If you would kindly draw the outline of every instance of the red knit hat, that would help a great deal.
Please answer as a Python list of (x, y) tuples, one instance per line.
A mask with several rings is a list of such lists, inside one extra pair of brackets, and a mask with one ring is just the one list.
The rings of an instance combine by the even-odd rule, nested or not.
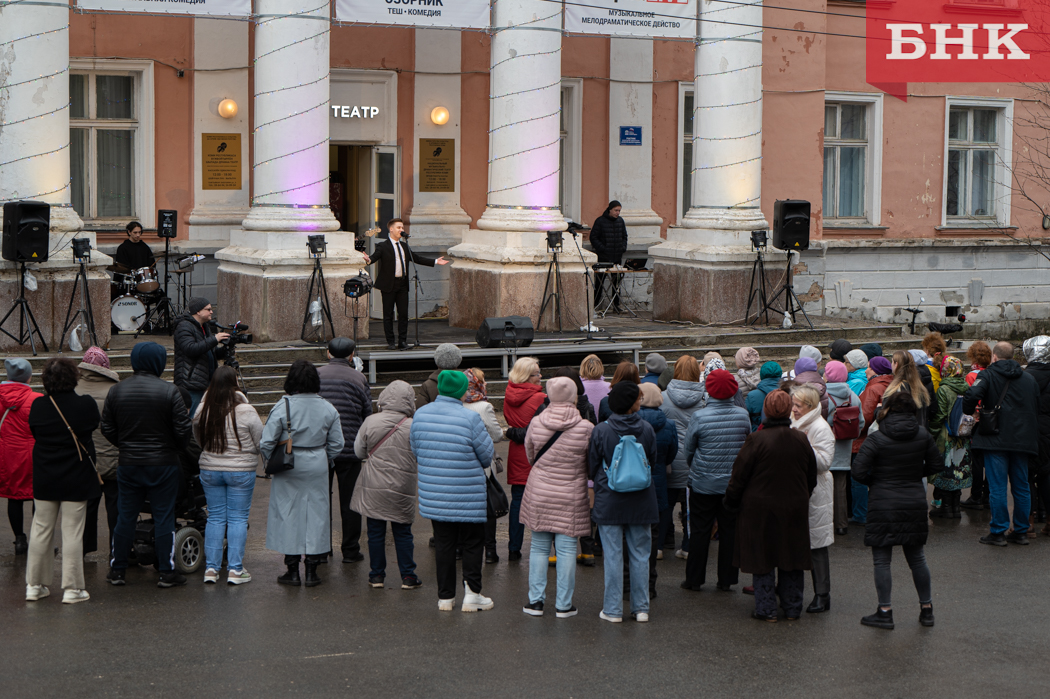
[(724, 369), (716, 369), (710, 373), (706, 379), (705, 387), (708, 394), (715, 399), (725, 399), (732, 398), (738, 392), (738, 383), (732, 374)]

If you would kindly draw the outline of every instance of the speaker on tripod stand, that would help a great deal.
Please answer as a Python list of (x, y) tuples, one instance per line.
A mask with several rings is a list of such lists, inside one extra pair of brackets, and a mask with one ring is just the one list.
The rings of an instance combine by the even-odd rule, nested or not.
[(771, 298), (767, 307), (771, 309), (780, 296), (784, 294), (784, 308), (782, 312), (786, 320), (789, 314), (793, 323), (796, 319), (796, 313), (801, 311), (811, 329), (813, 325), (794, 290), (791, 271), (792, 263), (792, 252), (802, 252), (808, 249), (810, 237), (810, 221), (811, 205), (809, 201), (801, 200), (776, 200), (774, 207), (773, 246), (789, 253), (785, 273), (783, 286)]
[[(49, 255), (50, 205), (43, 202), (19, 201), (5, 203), (3, 209), (2, 241), (0, 245), (0, 255), (6, 260), (19, 263), (19, 293), (11, 308), (0, 321), (0, 331), (20, 345), (24, 345), (28, 341), (31, 346), (33, 355), (37, 354), (34, 333), (38, 338), (45, 352), (49, 350), (25, 296), (25, 284), (26, 266), (27, 262), (46, 262)], [(19, 328), (17, 336), (2, 327), (17, 309), (19, 313)]]

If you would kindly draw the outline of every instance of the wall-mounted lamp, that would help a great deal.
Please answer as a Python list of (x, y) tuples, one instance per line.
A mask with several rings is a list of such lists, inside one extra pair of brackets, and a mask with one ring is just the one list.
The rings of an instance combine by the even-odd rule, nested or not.
[(437, 106), (431, 112), (431, 119), (434, 124), (439, 125), (443, 125), (447, 123), (450, 115), (448, 109), (442, 106)]
[(220, 116), (226, 119), (230, 119), (236, 116), (238, 112), (238, 106), (235, 100), (228, 98), (224, 98), (219, 104), (217, 110)]

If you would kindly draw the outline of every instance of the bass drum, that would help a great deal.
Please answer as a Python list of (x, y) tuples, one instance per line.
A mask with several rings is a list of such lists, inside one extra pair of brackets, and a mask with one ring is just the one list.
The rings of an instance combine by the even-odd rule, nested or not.
[(146, 319), (146, 307), (137, 297), (130, 295), (124, 295), (113, 300), (111, 306), (111, 318), (113, 325), (121, 331), (135, 331), (142, 327)]

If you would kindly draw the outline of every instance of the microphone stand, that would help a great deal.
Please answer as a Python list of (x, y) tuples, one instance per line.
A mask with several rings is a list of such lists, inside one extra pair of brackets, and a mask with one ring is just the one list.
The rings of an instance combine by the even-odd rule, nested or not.
[(416, 348), (421, 347), (421, 343), (419, 339), (419, 329), (420, 317), (418, 303), (421, 281), (418, 274), (418, 266), (414, 258), (414, 253), (408, 245), (408, 238), (410, 237), (406, 232), (401, 235), (405, 241), (406, 247), (409, 247), (409, 255), (412, 272), (412, 279), (414, 283), (414, 316), (415, 338), (413, 345)]
[(572, 236), (582, 263), (585, 277), (586, 336), (575, 341), (576, 344), (591, 341), (598, 341), (604, 339), (608, 341), (614, 341), (610, 334), (605, 338), (600, 338), (595, 336), (592, 331), (591, 312), (593, 300), (592, 287), (593, 289), (593, 281), (591, 278), (591, 271), (586, 263), (582, 254), (582, 250), (579, 240), (579, 230), (587, 230), (583, 227), (571, 226), (567, 230)]

